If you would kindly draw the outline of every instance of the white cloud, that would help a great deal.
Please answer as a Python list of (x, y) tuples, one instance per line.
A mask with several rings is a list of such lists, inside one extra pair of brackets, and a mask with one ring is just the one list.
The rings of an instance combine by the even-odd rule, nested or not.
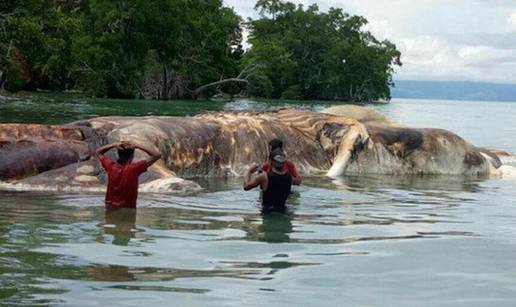
[(461, 69), (462, 65), (458, 63), (457, 51), (445, 41), (437, 37), (428, 35), (422, 35), (415, 37), (401, 39), (400, 43), (398, 47), (402, 53), (402, 60), (404, 64), (402, 68), (398, 69), (398, 77), (404, 79), (415, 79), (422, 80), (427, 79), (436, 80), (444, 78), (449, 79), (460, 79)]
[(516, 10), (514, 10), (511, 14), (509, 18), (508, 19), (508, 20), (511, 30), (516, 32)]
[[(369, 0), (290, 0), (291, 2), (306, 4), (316, 2), (323, 11), (332, 6), (342, 8), (348, 13), (364, 16), (370, 21), (366, 29), (372, 32), (378, 39), (388, 39), (395, 43), (402, 54), (403, 67), (397, 69), (396, 79), (439, 80), (462, 80), (504, 82), (516, 83), (516, 43), (516, 0), (491, 0), (487, 1), (459, 0), (392, 0), (388, 1)], [(258, 16), (254, 9), (255, 0), (224, 0), (228, 4), (234, 7), (237, 12), (246, 18)]]
[(490, 65), (490, 63), (503, 62), (515, 56), (514, 50), (502, 50), (488, 46), (483, 46), (468, 46), (460, 48), (458, 52), (459, 57), (463, 59), (465, 65), (480, 66), (486, 65)]
[(403, 55), (403, 67), (398, 70), (397, 78), (402, 79), (431, 80), (468, 80), (473, 81), (512, 82), (516, 83), (516, 79), (512, 72), (516, 67), (516, 50), (506, 49), (500, 49), (489, 46), (481, 45), (469, 45), (459, 44), (442, 38), (437, 36), (423, 35), (417, 37), (402, 39), (399, 48)]
[(375, 35), (375, 37), (381, 41), (387, 39), (391, 39), (393, 36), (393, 32), (392, 28), (387, 20), (383, 20), (369, 19), (369, 23), (365, 26), (365, 30), (369, 31)]

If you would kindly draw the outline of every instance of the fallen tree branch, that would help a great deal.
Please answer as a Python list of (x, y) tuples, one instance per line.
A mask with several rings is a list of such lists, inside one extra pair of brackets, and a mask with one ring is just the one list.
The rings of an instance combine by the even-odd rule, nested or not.
[(262, 67), (262, 65), (258, 64), (253, 64), (246, 66), (240, 73), (237, 77), (238, 78), (242, 78), (247, 79), (254, 74), (257, 69)]
[(192, 93), (193, 98), (197, 98), (203, 91), (210, 87), (219, 85), (231, 82), (245, 83), (249, 83), (250, 82), (246, 79), (238, 78), (227, 78), (229, 79), (225, 79), (210, 83), (201, 86), (194, 90)]

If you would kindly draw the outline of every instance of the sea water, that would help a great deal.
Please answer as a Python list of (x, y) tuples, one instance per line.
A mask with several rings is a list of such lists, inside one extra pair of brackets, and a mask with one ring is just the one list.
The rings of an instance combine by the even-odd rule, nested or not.
[[(0, 192), (0, 304), (12, 305), (126, 306), (514, 306), (516, 302), (516, 181), (502, 178), (476, 178), (457, 176), (367, 176), (345, 176), (337, 180), (321, 177), (306, 178), (304, 184), (296, 188), (288, 204), (288, 214), (262, 217), (259, 212), (257, 191), (243, 192), (238, 179), (198, 179), (206, 191), (194, 196), (141, 195), (137, 211), (105, 212), (101, 194), (79, 194)], [(417, 127), (435, 127), (449, 129), (476, 145), (516, 152), (516, 103), (455, 101), (395, 100), (388, 104), (371, 106), (401, 124)], [(247, 100), (232, 102), (159, 102), (76, 100), (48, 95), (16, 102), (0, 103), (0, 122), (36, 122), (57, 124), (100, 115), (192, 115), (205, 111), (261, 109), (290, 106), (321, 109), (329, 103), (274, 102)]]

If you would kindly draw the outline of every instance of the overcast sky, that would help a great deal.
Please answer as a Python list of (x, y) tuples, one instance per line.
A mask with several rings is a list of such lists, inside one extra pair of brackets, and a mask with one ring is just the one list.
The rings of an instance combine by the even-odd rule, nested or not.
[[(368, 29), (378, 38), (382, 39), (386, 38), (394, 42), (402, 53), (403, 67), (397, 69), (394, 79), (415, 80), (459, 80), (516, 83), (516, 0), (289, 0), (295, 3), (309, 4), (314, 3), (318, 4), (320, 9), (325, 11), (331, 6), (343, 8), (347, 13), (365, 16), (369, 21)], [(256, 17), (257, 13), (253, 9), (256, 0), (224, 0), (227, 5), (233, 7), (243, 17)]]

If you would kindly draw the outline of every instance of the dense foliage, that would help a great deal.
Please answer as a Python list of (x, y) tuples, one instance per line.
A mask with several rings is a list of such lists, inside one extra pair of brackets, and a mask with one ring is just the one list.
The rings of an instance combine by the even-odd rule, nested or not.
[(254, 95), (278, 98), (315, 99), (337, 99), (361, 101), (391, 98), (389, 87), (394, 65), (401, 65), (400, 53), (390, 41), (380, 42), (370, 33), (361, 29), (368, 22), (363, 17), (351, 16), (336, 8), (330, 8), (327, 13), (319, 12), (317, 5), (312, 5), (305, 9), (301, 4), (297, 6), (292, 3), (278, 0), (259, 0), (255, 6), (261, 13), (261, 18), (249, 22), (250, 34), (249, 41), (253, 47), (245, 56), (244, 61), (249, 64), (261, 64), (261, 73), (258, 86), (252, 85), (251, 90)]
[(0, 4), (0, 54), (7, 55), (0, 60), (1, 66), (7, 75), (6, 89), (12, 90), (41, 88), (58, 90), (69, 89), (81, 89), (96, 95), (115, 97), (136, 96), (159, 98), (175, 98), (191, 95), (194, 88), (209, 82), (237, 74), (242, 53), (241, 44), (241, 19), (233, 10), (222, 5), (222, 0), (50, 0), (4, 0)]
[[(368, 32), (361, 29), (367, 23), (364, 18), (345, 14), (342, 10), (333, 8), (324, 14), (314, 5), (307, 8), (278, 0), (259, 0), (256, 5), (262, 16), (243, 25), (242, 19), (230, 8), (224, 6), (222, 0), (2, 0), (0, 4), (0, 84), (10, 91), (43, 89), (54, 90), (80, 90), (96, 96), (159, 98), (195, 98), (203, 93), (214, 94), (216, 90), (232, 93), (243, 91), (255, 96), (278, 98), (369, 100), (390, 97), (389, 86), (394, 65), (401, 65), (398, 52), (393, 44), (387, 41), (379, 42)], [(242, 46), (242, 28), (248, 25), (250, 49), (244, 53)]]

